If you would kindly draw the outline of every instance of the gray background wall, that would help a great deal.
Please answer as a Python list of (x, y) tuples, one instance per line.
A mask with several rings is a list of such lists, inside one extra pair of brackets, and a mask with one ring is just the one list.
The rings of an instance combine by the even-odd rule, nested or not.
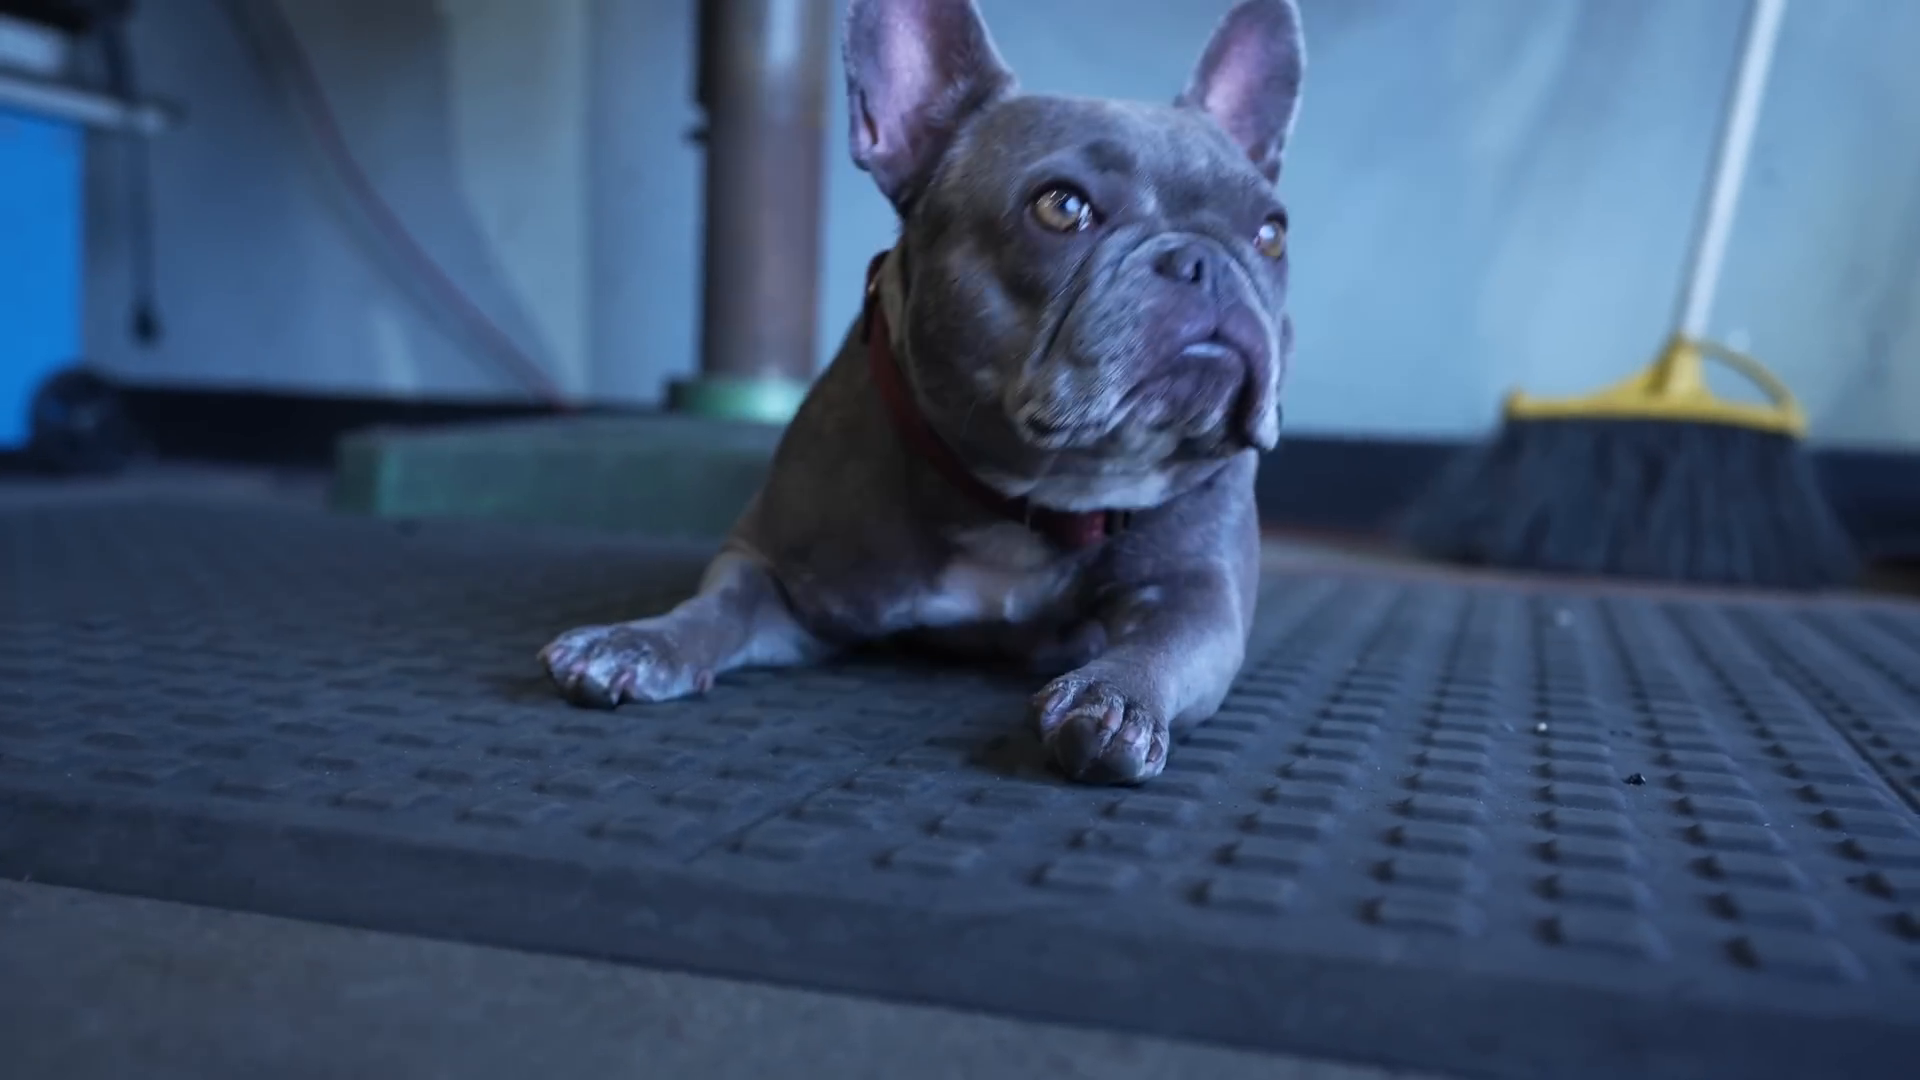
[[(1647, 360), (1665, 332), (1744, 0), (1303, 0), (1313, 67), (1284, 187), (1293, 213), (1299, 353), (1287, 397), (1292, 430), (1408, 436), (1471, 436), (1489, 425), (1508, 386), (1572, 393), (1608, 382)], [(699, 158), (690, 144), (692, 0), (280, 0), (361, 163), (446, 274), (567, 388), (600, 400), (647, 403), (695, 363)], [(147, 0), (134, 37), (149, 88), (186, 103), (191, 121), (153, 147), (165, 342), (145, 351), (125, 340), (125, 259), (114, 147), (99, 147), (92, 172), (88, 338), (93, 355), (128, 378), (160, 383), (494, 399), (520, 392), (395, 263), (352, 207), (284, 93), (284, 69), (249, 52), (214, 0)], [(1920, 4), (1909, 0), (1793, 0), (1717, 319), (1717, 334), (1755, 351), (1800, 391), (1823, 441), (1920, 447), (1920, 64)], [(979, 0), (1004, 51), (1031, 90), (1153, 98), (1174, 94), (1227, 0)], [(847, 159), (838, 109), (825, 133), (831, 166), (820, 347), (825, 356), (855, 310), (865, 259), (892, 237), (887, 207)]]

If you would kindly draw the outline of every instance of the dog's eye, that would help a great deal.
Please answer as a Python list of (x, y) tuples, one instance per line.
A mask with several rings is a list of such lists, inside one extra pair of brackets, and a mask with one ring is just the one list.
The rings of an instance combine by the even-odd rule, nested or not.
[(1093, 211), (1089, 200), (1077, 191), (1062, 185), (1044, 190), (1032, 203), (1032, 211), (1038, 223), (1051, 230), (1064, 233), (1081, 231), (1093, 225)]
[(1284, 222), (1277, 218), (1270, 218), (1261, 225), (1255, 236), (1255, 245), (1262, 255), (1271, 259), (1278, 259), (1283, 255), (1286, 249), (1287, 230)]

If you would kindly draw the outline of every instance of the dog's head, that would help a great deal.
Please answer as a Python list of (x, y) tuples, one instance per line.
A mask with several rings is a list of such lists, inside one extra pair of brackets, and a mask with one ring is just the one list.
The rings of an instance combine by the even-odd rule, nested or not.
[(900, 317), (905, 359), (930, 420), (996, 483), (1068, 509), (1158, 502), (1172, 473), (1251, 449), (1272, 449), (1279, 434), (1278, 390), (1289, 354), (1287, 216), (1274, 191), (1304, 72), (1301, 31), (1294, 0), (1244, 0), (1218, 25), (1185, 89), (1170, 106), (1021, 95), (971, 0), (851, 0), (845, 49), (853, 157), (874, 179), (902, 217)]

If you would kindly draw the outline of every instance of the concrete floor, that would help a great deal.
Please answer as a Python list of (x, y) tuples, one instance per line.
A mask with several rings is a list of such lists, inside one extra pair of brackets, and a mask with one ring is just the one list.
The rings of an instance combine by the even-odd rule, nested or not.
[(1376, 1080), (1411, 1075), (695, 976), (442, 942), (8, 881), (0, 888), (0, 1074), (14, 1080), (315, 1078), (488, 1080), (513, 1077), (835, 1078), (1164, 1080)]

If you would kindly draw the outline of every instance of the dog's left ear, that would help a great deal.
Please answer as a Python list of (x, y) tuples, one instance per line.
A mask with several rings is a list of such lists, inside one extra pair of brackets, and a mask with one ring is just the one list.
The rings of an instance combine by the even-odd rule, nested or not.
[(1232, 9), (1215, 31), (1187, 88), (1176, 104), (1205, 111), (1238, 143), (1270, 182), (1278, 178), (1284, 148), (1296, 114), (1304, 68), (1304, 47), (1299, 14), (1294, 0), (1245, 0)]

